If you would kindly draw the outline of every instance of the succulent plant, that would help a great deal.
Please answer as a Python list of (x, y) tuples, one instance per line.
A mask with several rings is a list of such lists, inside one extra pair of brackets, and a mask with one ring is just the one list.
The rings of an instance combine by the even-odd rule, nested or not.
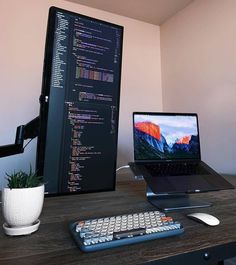
[(29, 173), (22, 171), (15, 172), (15, 171), (11, 174), (6, 173), (7, 177), (8, 184), (8, 188), (12, 189), (19, 188), (29, 188), (36, 187), (42, 184), (43, 182), (43, 177), (41, 176), (37, 176), (37, 174), (35, 171), (34, 173), (30, 164), (30, 168)]

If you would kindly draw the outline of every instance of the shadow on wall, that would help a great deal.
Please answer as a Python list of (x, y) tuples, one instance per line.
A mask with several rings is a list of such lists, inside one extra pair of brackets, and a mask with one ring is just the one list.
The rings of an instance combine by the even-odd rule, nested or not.
[(117, 168), (128, 164), (128, 162), (132, 162), (134, 158), (133, 159), (133, 155), (132, 150), (127, 150), (127, 148), (123, 147), (124, 148), (119, 148), (118, 146), (117, 162)]

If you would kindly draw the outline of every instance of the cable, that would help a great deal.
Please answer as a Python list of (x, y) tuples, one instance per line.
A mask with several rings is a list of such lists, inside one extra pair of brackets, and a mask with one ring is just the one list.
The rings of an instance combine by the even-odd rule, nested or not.
[(31, 139), (27, 142), (23, 148), (24, 150), (25, 148), (33, 139), (34, 138)]
[(117, 172), (122, 169), (129, 168), (131, 166), (127, 165), (123, 165), (125, 166), (122, 166), (116, 169), (116, 173)]

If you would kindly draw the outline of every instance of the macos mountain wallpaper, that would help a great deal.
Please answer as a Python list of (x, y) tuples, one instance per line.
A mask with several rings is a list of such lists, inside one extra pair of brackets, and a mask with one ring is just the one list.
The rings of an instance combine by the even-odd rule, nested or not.
[(138, 115), (136, 115), (135, 118), (134, 138), (135, 158), (137, 160), (154, 160), (159, 159), (163, 160), (168, 159), (192, 159), (199, 158), (199, 142), (198, 137), (197, 122), (195, 117), (191, 116), (178, 116), (174, 117), (166, 116)]

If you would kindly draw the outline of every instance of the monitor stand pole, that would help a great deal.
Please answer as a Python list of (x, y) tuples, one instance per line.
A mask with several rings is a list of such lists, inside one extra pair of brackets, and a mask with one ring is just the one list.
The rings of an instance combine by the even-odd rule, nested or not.
[(149, 202), (160, 210), (165, 212), (177, 210), (188, 209), (200, 208), (204, 207), (208, 207), (212, 205), (211, 203), (207, 202), (192, 200), (188, 194), (167, 194), (157, 194), (153, 193), (149, 186), (147, 185), (146, 195)]

